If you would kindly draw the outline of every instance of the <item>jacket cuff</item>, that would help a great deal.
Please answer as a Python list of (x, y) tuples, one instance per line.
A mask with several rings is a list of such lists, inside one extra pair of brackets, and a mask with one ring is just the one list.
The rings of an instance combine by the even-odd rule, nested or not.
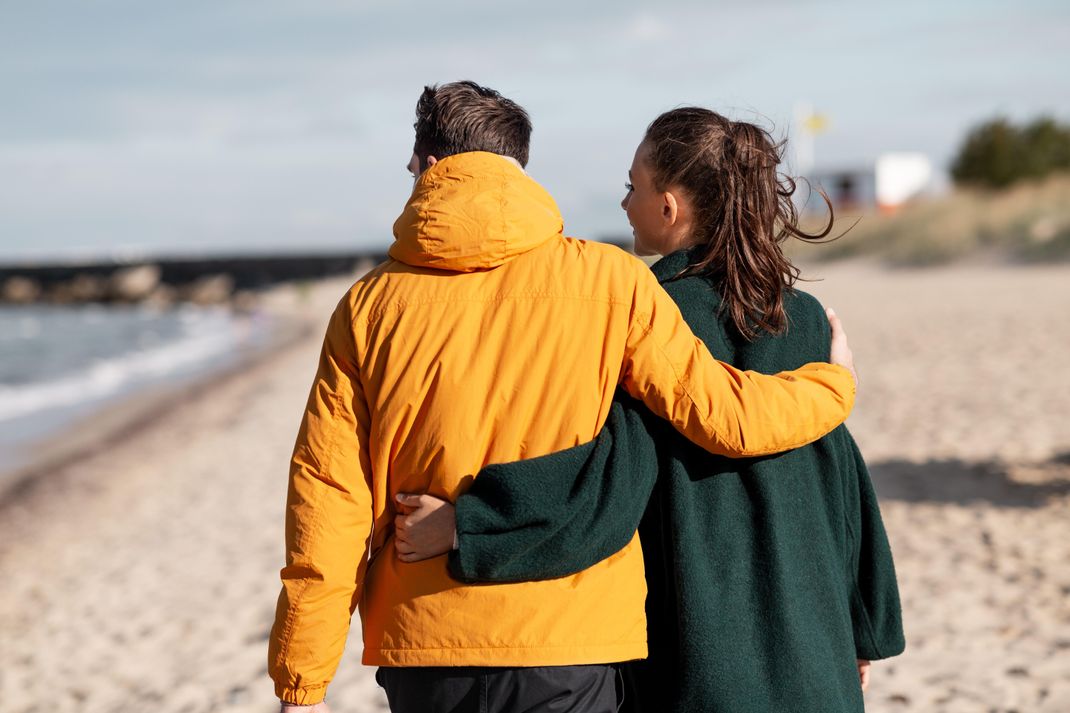
[(275, 693), (280, 700), (287, 703), (298, 705), (312, 705), (324, 701), (327, 683), (304, 686), (297, 688), (288, 686), (285, 684), (276, 682), (275, 687)]
[(447, 555), (447, 571), (454, 580), (467, 584), (473, 584), (479, 581), (472, 577), (471, 553), (471, 548), (464, 545), (468, 535), (467, 531), (469, 523), (467, 523), (468, 510), (467, 503), (472, 499), (463, 495), (454, 502), (455, 512), (455, 546)]
[(889, 635), (880, 640), (871, 640), (868, 644), (856, 641), (856, 658), (874, 661), (885, 659), (900, 655), (905, 651), (905, 641), (901, 629), (897, 632)]

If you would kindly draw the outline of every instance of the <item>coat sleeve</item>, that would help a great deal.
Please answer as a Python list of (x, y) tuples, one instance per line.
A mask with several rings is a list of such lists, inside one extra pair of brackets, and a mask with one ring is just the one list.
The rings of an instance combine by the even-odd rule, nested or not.
[(862, 456), (853, 439), (844, 427), (842, 436), (846, 442), (843, 450), (851, 461), (850, 466), (857, 480), (859, 502), (857, 531), (853, 533), (852, 562), (853, 585), (851, 607), (852, 625), (858, 658), (872, 660), (887, 658), (902, 653), (905, 646), (900, 600), (892, 554), (881, 515), (877, 496)]
[(648, 433), (648, 419), (657, 420), (642, 404), (619, 392), (604, 426), (595, 440), (569, 449), (533, 459), (489, 466), (480, 471), (469, 490), (455, 503), (459, 549), (450, 553), (448, 564), (452, 576), (464, 582), (490, 581), (509, 582), (556, 578), (580, 572), (624, 548), (634, 537), (659, 471), (654, 441)]
[(369, 415), (357, 369), (356, 351), (348, 302), (345, 298), (334, 312), (325, 335), (317, 373), (307, 403), (290, 466), (286, 524), (286, 566), (281, 570), (282, 589), (269, 642), (269, 672), (275, 683), (276, 694), (284, 701), (306, 705), (321, 702), (343, 652), (352, 614), (360, 595), (372, 525), (371, 474), (368, 445)]
[(631, 309), (629, 334), (622, 371), (622, 386), (656, 414), (670, 421), (679, 432), (711, 453), (733, 457), (768, 455), (806, 445), (830, 432), (847, 418), (854, 404), (855, 382), (846, 368), (825, 363), (813, 363), (771, 376), (740, 370), (715, 359), (687, 325), (678, 308), (648, 270), (639, 269)]

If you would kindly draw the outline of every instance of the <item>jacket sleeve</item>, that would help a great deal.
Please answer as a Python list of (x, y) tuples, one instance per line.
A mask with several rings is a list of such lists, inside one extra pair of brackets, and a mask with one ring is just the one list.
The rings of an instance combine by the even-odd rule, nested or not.
[(789, 450), (809, 443), (830, 432), (847, 418), (854, 403), (855, 383), (847, 368), (824, 363), (810, 363), (796, 370), (770, 376), (738, 369), (714, 359), (703, 342), (693, 334), (673, 301), (648, 270), (639, 269), (631, 309), (629, 333), (622, 371), (622, 386), (656, 414), (670, 421), (674, 427), (691, 441), (714, 454), (736, 457), (767, 455)]
[(842, 436), (846, 442), (843, 451), (851, 461), (850, 465), (857, 479), (859, 506), (858, 530), (853, 533), (852, 561), (852, 573), (854, 577), (851, 606), (851, 614), (857, 658), (875, 660), (902, 654), (905, 646), (900, 600), (892, 554), (883, 523), (876, 493), (863, 459), (852, 437), (844, 427)]
[(459, 549), (449, 554), (448, 564), (451, 575), (462, 582), (492, 581), (511, 582), (556, 578), (580, 572), (622, 549), (633, 539), (658, 473), (656, 447), (647, 430), (647, 419), (658, 420), (642, 404), (619, 392), (602, 430), (594, 441), (538, 458), (485, 467), (474, 480), (471, 488), (455, 502)]
[(291, 462), (286, 519), (286, 566), (281, 570), (282, 588), (269, 644), (269, 672), (275, 683), (276, 694), (284, 701), (306, 705), (321, 702), (343, 652), (352, 614), (360, 595), (372, 523), (371, 475), (368, 445), (369, 415), (359, 377), (348, 300), (344, 299), (332, 315), (324, 341), (317, 374), (309, 397)]

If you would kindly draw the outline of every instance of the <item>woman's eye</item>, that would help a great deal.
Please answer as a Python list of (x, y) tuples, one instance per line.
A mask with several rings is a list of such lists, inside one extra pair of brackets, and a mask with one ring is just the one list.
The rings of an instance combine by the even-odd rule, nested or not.
[(632, 183), (628, 182), (627, 181), (624, 185), (627, 191), (631, 192), (634, 191), (634, 187)]

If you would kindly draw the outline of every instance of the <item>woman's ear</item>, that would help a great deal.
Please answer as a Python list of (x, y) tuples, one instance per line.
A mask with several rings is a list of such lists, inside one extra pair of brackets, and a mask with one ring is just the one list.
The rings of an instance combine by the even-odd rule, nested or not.
[(663, 206), (662, 204), (662, 213), (663, 221), (669, 228), (675, 225), (679, 216), (679, 206), (676, 198), (673, 193), (667, 191), (662, 194)]

